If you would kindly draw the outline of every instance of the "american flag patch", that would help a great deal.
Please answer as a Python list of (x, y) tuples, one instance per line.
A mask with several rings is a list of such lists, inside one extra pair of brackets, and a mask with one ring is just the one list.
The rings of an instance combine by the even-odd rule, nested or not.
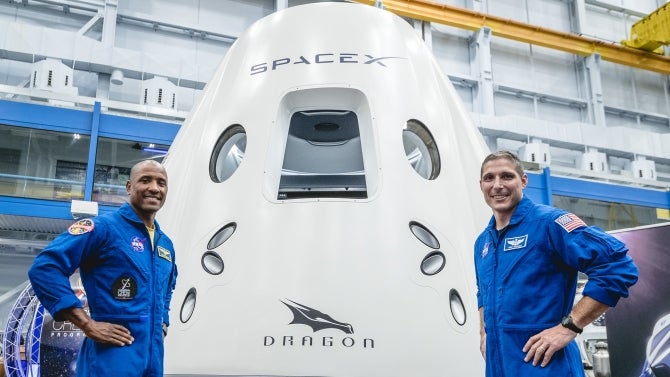
[(586, 224), (577, 216), (571, 213), (563, 215), (556, 219), (555, 222), (565, 229), (567, 232), (571, 232), (573, 230), (582, 226), (586, 226)]

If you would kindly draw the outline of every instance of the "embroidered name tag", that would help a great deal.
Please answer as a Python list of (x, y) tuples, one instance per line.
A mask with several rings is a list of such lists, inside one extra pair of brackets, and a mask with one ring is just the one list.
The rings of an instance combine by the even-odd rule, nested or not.
[(504, 251), (519, 249), (526, 247), (528, 235), (522, 235), (524, 236), (520, 236), (511, 238), (506, 238), (504, 241)]
[(157, 247), (158, 256), (171, 262), (172, 261), (170, 251), (160, 246)]

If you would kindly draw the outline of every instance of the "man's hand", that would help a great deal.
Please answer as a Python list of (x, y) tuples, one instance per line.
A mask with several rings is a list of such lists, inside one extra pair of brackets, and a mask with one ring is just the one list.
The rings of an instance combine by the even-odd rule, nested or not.
[(82, 330), (86, 336), (95, 341), (100, 343), (121, 346), (129, 345), (133, 343), (134, 339), (127, 328), (123, 326), (104, 322), (100, 322), (93, 320), (82, 308), (69, 308), (62, 311), (62, 316), (69, 321)]
[(523, 361), (528, 362), (532, 360), (533, 366), (537, 366), (541, 362), (540, 367), (546, 367), (555, 353), (562, 349), (572, 341), (578, 334), (558, 324), (558, 325), (543, 331), (531, 337), (524, 346), (522, 351), (527, 354)]
[(89, 319), (82, 328), (80, 327), (86, 336), (99, 343), (121, 346), (129, 345), (133, 343), (134, 339), (127, 328), (120, 325), (104, 322), (100, 322)]

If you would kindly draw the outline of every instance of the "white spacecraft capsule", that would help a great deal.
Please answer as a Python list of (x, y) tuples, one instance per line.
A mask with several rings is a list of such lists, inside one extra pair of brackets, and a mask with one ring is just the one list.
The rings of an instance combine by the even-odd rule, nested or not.
[(480, 163), (489, 151), (452, 86), (415, 30), (404, 19), (376, 7), (347, 3), (315, 3), (281, 10), (254, 23), (232, 46), (175, 139), (165, 161), (171, 185), (167, 203), (159, 213), (159, 222), (175, 242), (179, 274), (171, 305), (171, 325), (166, 342), (165, 371), (167, 375), (378, 376), (476, 376), (484, 374), (484, 363), (479, 350), (479, 329), (472, 250), (475, 237), (491, 217), (478, 189)]

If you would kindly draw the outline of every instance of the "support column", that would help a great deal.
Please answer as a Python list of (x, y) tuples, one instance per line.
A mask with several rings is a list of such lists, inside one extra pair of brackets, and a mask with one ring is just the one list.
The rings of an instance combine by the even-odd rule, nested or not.
[(586, 21), (586, 9), (584, 0), (574, 0), (568, 5), (570, 6), (571, 20), (571, 26), (572, 32), (580, 35), (584, 33), (584, 25)]
[(478, 81), (478, 85), (474, 92), (474, 111), (478, 113), (489, 115), (495, 115), (494, 100), (494, 89), (492, 73), (492, 67), (490, 45), (491, 33), (491, 29), (487, 27), (482, 27), (475, 35), (470, 45), (470, 51), (473, 56), (471, 63), (472, 71), (476, 76)]
[(432, 31), (431, 22), (425, 21), (420, 21), (421, 23), (421, 27), (422, 37), (428, 47), (431, 52), (432, 50)]
[(96, 159), (98, 144), (98, 140), (101, 111), (101, 106), (100, 102), (96, 101), (92, 112), (91, 127), (90, 143), (87, 167), (84, 194), (84, 201), (91, 201), (94, 183)]
[(288, 0), (275, 0), (275, 7), (276, 11), (282, 10), (287, 8), (288, 6)]
[(102, 32), (102, 44), (109, 47), (113, 47), (115, 38), (116, 26), (117, 22), (118, 0), (106, 0), (105, 3), (103, 18), (104, 17)]
[(487, 6), (486, 1), (488, 0), (466, 0), (465, 3), (465, 8), (473, 10), (477, 12), (487, 13), (486, 8), (487, 10)]
[[(103, 16), (103, 20), (101, 40), (101, 45), (110, 52), (114, 46), (117, 20), (118, 6), (118, 0), (105, 0), (105, 4), (102, 16)], [(96, 98), (103, 99), (109, 99), (110, 83), (110, 73), (98, 73), (98, 84), (96, 90)]]
[(600, 66), (601, 58), (599, 54), (593, 54), (583, 59), (584, 61), (585, 73), (587, 81), (588, 110), (590, 121), (594, 124), (600, 126), (606, 126), (605, 110), (601, 78)]

